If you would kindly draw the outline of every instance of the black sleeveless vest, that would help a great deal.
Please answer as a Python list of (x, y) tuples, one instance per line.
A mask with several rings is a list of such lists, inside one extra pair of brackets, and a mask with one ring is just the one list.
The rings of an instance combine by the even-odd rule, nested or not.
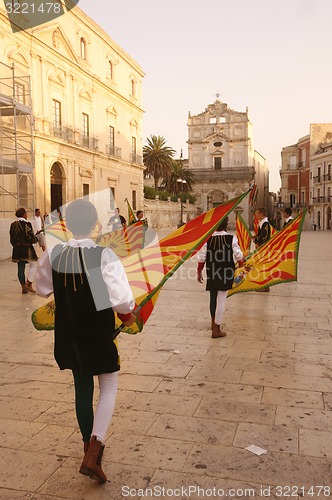
[(95, 375), (119, 370), (119, 362), (117, 349), (111, 337), (115, 327), (114, 313), (110, 305), (107, 287), (102, 277), (101, 270), (101, 261), (102, 247), (82, 248), (76, 248), (68, 246), (57, 245), (52, 251), (52, 272), (55, 302), (55, 339), (54, 354), (60, 369), (67, 369), (78, 370), (83, 374)]
[(215, 235), (210, 238), (207, 243), (206, 269), (207, 275), (207, 279), (206, 290), (211, 291), (217, 291), (221, 290), (225, 291), (231, 289), (233, 284), (235, 266), (233, 256), (233, 251), (232, 247), (233, 237), (232, 235)]

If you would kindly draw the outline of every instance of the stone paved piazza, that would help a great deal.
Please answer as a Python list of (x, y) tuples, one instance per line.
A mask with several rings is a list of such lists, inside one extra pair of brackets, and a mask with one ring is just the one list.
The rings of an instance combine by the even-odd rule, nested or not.
[[(287, 498), (327, 498), (329, 490), (320, 487), (332, 484), (332, 319), (332, 232), (303, 232), (299, 263), (299, 282), (274, 286), (268, 294), (249, 293), (236, 295), (227, 301), (225, 317), (226, 338), (211, 339), (209, 328), (208, 292), (195, 281), (195, 263), (191, 260), (166, 285), (161, 293), (155, 310), (143, 333), (135, 337), (122, 334), (120, 341), (122, 365), (116, 410), (107, 440), (103, 463), (109, 482), (102, 486), (78, 473), (82, 455), (82, 445), (75, 418), (71, 372), (59, 372), (52, 354), (53, 333), (36, 332), (30, 321), (31, 312), (46, 301), (31, 294), (22, 296), (16, 276), (16, 265), (8, 261), (1, 263), (0, 362), (0, 498), (44, 500), (69, 499), (87, 499), (156, 498), (164, 486), (164, 498), (205, 498), (213, 488), (234, 498)], [(251, 444), (267, 449), (267, 454), (259, 456), (244, 449)], [(151, 489), (149, 497), (141, 492), (146, 486)], [(201, 487), (200, 496), (189, 489)]]

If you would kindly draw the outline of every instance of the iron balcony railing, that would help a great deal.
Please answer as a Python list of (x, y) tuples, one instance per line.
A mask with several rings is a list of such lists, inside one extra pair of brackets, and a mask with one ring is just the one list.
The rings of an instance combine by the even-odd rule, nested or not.
[(79, 143), (84, 147), (94, 150), (98, 150), (98, 144), (99, 140), (98, 139), (93, 137), (87, 136), (81, 134)]
[(227, 167), (223, 167), (218, 170), (212, 168), (200, 169), (193, 168), (189, 169), (195, 176), (195, 181), (204, 180), (208, 181), (213, 180), (240, 179), (252, 179), (255, 173), (255, 168), (251, 166), (247, 166), (243, 167), (233, 167), (231, 168)]
[(137, 164), (141, 165), (142, 163), (142, 156), (139, 155), (135, 153), (132, 153), (131, 156), (131, 163)]
[(121, 148), (115, 146), (107, 145), (106, 146), (106, 154), (113, 157), (118, 158), (120, 159), (122, 155), (122, 151)]
[(75, 139), (74, 133), (73, 129), (59, 125), (54, 124), (50, 126), (50, 131), (53, 136), (60, 138), (68, 142), (73, 143)]

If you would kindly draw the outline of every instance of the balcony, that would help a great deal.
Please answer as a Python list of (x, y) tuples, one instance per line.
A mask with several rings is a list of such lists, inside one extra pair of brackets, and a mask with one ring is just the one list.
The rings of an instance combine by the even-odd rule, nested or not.
[(135, 153), (132, 153), (131, 156), (131, 163), (138, 164), (138, 165), (142, 165), (142, 156), (139, 155)]
[(81, 134), (80, 136), (79, 143), (82, 146), (89, 149), (94, 150), (98, 150), (98, 139), (93, 137), (87, 136)]
[(193, 168), (188, 170), (195, 175), (195, 179), (197, 182), (201, 181), (206, 182), (222, 180), (235, 180), (239, 179), (252, 180), (255, 173), (255, 168), (251, 166), (245, 166), (243, 167), (233, 167), (231, 168), (227, 167), (223, 167), (219, 170), (214, 170), (213, 168), (199, 169)]
[(75, 138), (73, 129), (59, 125), (54, 124), (50, 126), (50, 133), (54, 136), (62, 139), (70, 143), (75, 143), (74, 138)]
[(300, 163), (299, 161), (298, 167), (299, 165), (299, 169), (305, 169), (306, 167), (306, 163), (305, 161), (301, 161)]
[(331, 203), (332, 199), (332, 196), (328, 196), (330, 195), (326, 196), (320, 196), (314, 197), (312, 198), (312, 202), (318, 204), (327, 203)]
[(332, 179), (332, 174), (326, 174), (323, 176), (323, 180), (326, 181), (331, 181)]
[(314, 176), (313, 179), (313, 183), (318, 184), (316, 183), (321, 183), (322, 181), (322, 177), (320, 176)]
[(120, 159), (122, 156), (122, 152), (121, 148), (115, 146), (107, 145), (106, 146), (106, 154), (109, 156)]

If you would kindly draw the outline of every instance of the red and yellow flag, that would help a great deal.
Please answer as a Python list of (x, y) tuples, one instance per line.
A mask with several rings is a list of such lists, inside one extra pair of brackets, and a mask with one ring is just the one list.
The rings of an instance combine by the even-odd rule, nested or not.
[(136, 222), (136, 218), (132, 208), (127, 198), (126, 199), (128, 212), (128, 225), (132, 225), (133, 224)]
[[(141, 307), (140, 315), (134, 324), (123, 329), (127, 333), (135, 334), (142, 330), (144, 325), (153, 311), (159, 292), (165, 283), (184, 262), (198, 251), (220, 224), (221, 220), (231, 212), (242, 200), (249, 193), (247, 192), (215, 208), (214, 208), (189, 222), (161, 240), (151, 244), (142, 250), (123, 259), (122, 262), (137, 305)], [(34, 327), (39, 330), (52, 329), (54, 322), (54, 309), (49, 303), (31, 314)], [(121, 322), (116, 315), (116, 326), (120, 326)]]
[(120, 260), (142, 249), (144, 244), (144, 231), (143, 222), (139, 221), (134, 224), (125, 228), (121, 228), (101, 235), (97, 238), (95, 240), (97, 244), (105, 248), (111, 248)]
[(241, 250), (245, 256), (250, 252), (251, 243), (252, 241), (252, 237), (251, 232), (250, 232), (248, 227), (243, 219), (240, 214), (237, 214), (236, 219), (236, 237), (237, 235), (239, 245)]
[(138, 321), (129, 327), (125, 327), (124, 332), (137, 334), (142, 329), (152, 312), (160, 290), (165, 283), (185, 261), (198, 251), (220, 224), (221, 220), (231, 212), (242, 200), (249, 193), (247, 192), (224, 204), (212, 209), (182, 226), (158, 242), (145, 248), (136, 254), (126, 258), (122, 261), (137, 305), (141, 307), (140, 315)]
[(238, 293), (252, 291), (262, 288), (270, 287), (279, 283), (297, 280), (298, 253), (302, 228), (307, 210), (305, 210), (280, 231), (275, 234), (272, 238), (248, 256), (244, 265), (236, 270), (233, 288), (228, 292), (228, 296)]

